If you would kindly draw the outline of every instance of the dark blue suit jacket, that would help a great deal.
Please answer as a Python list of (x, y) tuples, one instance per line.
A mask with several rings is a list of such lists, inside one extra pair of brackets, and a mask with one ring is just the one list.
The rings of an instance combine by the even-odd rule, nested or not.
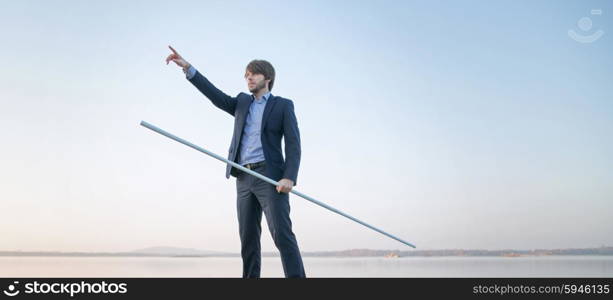
[[(296, 185), (301, 155), (300, 136), (292, 100), (276, 96), (271, 94), (265, 106), (261, 128), (261, 142), (267, 166), (265, 175), (273, 180), (278, 181), (283, 178), (291, 179)], [(229, 151), (228, 160), (237, 162), (241, 139), (250, 105), (253, 100), (253, 96), (241, 92), (235, 98), (228, 95), (217, 88), (200, 73), (196, 73), (189, 81), (216, 106), (230, 114), (235, 118), (233, 135)], [(226, 171), (226, 177), (237, 176), (240, 171), (228, 164)], [(285, 161), (282, 153), (281, 142), (282, 137), (285, 141)]]

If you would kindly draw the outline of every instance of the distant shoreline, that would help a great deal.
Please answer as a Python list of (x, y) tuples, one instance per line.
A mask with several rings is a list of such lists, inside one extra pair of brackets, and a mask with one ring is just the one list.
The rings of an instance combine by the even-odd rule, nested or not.
[[(305, 257), (386, 257), (390, 258), (403, 257), (507, 257), (542, 256), (613, 256), (613, 247), (589, 248), (545, 249), (525, 250), (516, 250), (512, 249), (498, 250), (470, 250), (456, 249), (434, 250), (413, 250), (409, 251), (389, 250), (356, 249), (337, 251), (326, 251), (304, 252), (301, 254)], [(72, 252), (50, 251), (0, 251), (0, 257), (14, 256), (25, 257), (178, 257), (240, 257), (239, 253), (229, 253), (190, 249), (174, 248), (168, 248), (163, 251), (156, 247), (128, 252)], [(278, 256), (278, 252), (263, 252), (261, 256), (268, 257), (273, 257)], [(157, 252), (150, 250), (155, 248)]]

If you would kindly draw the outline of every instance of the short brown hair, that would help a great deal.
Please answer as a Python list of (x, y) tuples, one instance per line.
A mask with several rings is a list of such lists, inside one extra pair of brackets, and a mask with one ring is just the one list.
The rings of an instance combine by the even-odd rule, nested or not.
[(265, 60), (259, 60), (255, 59), (257, 60), (253, 60), (247, 65), (245, 74), (248, 71), (254, 74), (262, 74), (266, 80), (270, 80), (268, 88), (270, 92), (272, 90), (275, 78), (275, 72), (274, 68), (271, 63)]

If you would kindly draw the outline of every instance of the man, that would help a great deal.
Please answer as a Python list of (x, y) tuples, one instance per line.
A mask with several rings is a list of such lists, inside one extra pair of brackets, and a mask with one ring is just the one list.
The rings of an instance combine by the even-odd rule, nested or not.
[[(261, 253), (260, 241), (262, 212), (264, 212), (274, 242), (280, 253), (285, 277), (306, 277), (296, 238), (291, 228), (289, 197), (289, 193), (296, 182), (300, 161), (301, 152), (299, 131), (292, 101), (281, 97), (272, 95), (270, 91), (273, 87), (275, 76), (274, 68), (269, 62), (262, 60), (253, 60), (246, 67), (245, 79), (251, 95), (240, 93), (234, 98), (220, 91), (173, 49), (169, 46), (172, 52), (166, 59), (167, 64), (172, 61), (182, 68), (188, 80), (216, 106), (235, 117), (233, 134), (228, 159), (279, 182), (277, 187), (239, 170), (228, 164), (226, 171), (227, 179), (231, 175), (236, 177), (238, 219), (241, 244), (241, 254), (243, 262), (243, 278), (260, 277)], [(285, 161), (282, 153), (281, 142), (282, 137), (285, 142)]]

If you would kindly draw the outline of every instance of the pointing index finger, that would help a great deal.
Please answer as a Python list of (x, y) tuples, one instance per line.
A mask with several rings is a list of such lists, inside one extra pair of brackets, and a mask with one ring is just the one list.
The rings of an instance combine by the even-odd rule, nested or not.
[(177, 51), (169, 45), (168, 47), (172, 50), (174, 54), (178, 55)]

